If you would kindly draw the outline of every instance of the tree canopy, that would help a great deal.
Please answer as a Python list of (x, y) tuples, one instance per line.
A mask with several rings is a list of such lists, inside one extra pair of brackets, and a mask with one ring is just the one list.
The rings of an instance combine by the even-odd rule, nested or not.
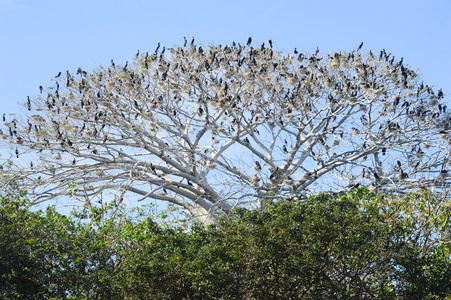
[(121, 65), (113, 63), (90, 71), (78, 69), (76, 73), (59, 72), (55, 77), (53, 86), (40, 86), (39, 96), (26, 100), (26, 111), (16, 116), (4, 116), (0, 137), (11, 145), (11, 157), (3, 157), (1, 179), (4, 184), (26, 189), (35, 203), (62, 196), (72, 196), (90, 206), (101, 192), (115, 191), (118, 204), (128, 195), (137, 195), (138, 200), (157, 200), (175, 204), (205, 224), (215, 223), (220, 215), (228, 215), (234, 207), (261, 206), (262, 200), (276, 198), (299, 200), (305, 198), (306, 192), (346, 192), (360, 185), (392, 193), (405, 194), (420, 186), (428, 186), (445, 196), (451, 177), (449, 173), (450, 118), (443, 92), (425, 84), (409, 66), (385, 51), (364, 53), (361, 46), (353, 52), (313, 53), (286, 53), (273, 48), (272, 42), (255, 47), (250, 38), (246, 45), (195, 45), (194, 41), (173, 48), (157, 47), (154, 52), (137, 54), (134, 60)]
[(2, 197), (0, 203), (0, 298), (29, 299), (235, 299), (451, 299), (450, 204), (435, 197), (430, 191), (424, 190), (404, 196), (376, 195), (361, 187), (351, 193), (336, 197), (326, 194), (310, 197), (306, 202), (294, 202), (267, 200), (264, 211), (235, 208), (232, 215), (211, 226), (195, 226), (189, 231), (157, 223), (156, 215), (142, 217), (119, 213), (107, 219), (109, 208), (86, 207), (75, 215), (63, 216), (50, 206), (44, 211), (29, 210), (29, 202), (20, 197), (10, 195)]

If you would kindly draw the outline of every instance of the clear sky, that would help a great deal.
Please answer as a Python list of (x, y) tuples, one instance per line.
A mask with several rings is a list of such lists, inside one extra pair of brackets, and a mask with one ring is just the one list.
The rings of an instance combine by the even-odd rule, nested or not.
[(330, 0), (306, 1), (302, 0), (270, 1), (263, 0), (191, 1), (149, 1), (79, 0), (75, 1), (47, 0), (0, 0), (0, 112), (13, 113), (19, 110), (18, 102), (26, 102), (26, 97), (38, 94), (40, 85), (51, 85), (50, 80), (60, 71), (76, 71), (78, 67), (87, 70), (110, 63), (110, 58), (120, 63), (133, 59), (138, 49), (142, 52), (153, 52), (158, 42), (167, 47), (183, 44), (183, 35), (190, 39), (194, 36), (197, 44), (213, 42), (217, 44), (227, 44), (233, 41), (245, 43), (250, 35), (257, 46), (271, 38), (277, 49), (292, 51), (296, 46), (299, 51), (314, 51), (318, 46), (321, 52), (328, 53), (333, 50), (354, 50), (363, 40), (364, 50), (377, 52), (383, 49), (399, 58), (404, 57), (404, 62), (419, 71), (427, 84), (442, 88), (445, 94), (451, 95), (451, 1), (447, 0), (373, 0)]

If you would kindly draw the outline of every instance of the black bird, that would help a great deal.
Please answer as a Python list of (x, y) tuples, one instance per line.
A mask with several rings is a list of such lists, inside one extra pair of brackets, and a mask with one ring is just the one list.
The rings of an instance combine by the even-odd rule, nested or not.
[(249, 37), (247, 42), (247, 46), (249, 46), (252, 42), (252, 37)]
[(298, 54), (297, 48), (294, 48), (294, 54)]
[(61, 76), (61, 72), (60, 72), (54, 77), (57, 78)]
[(282, 149), (285, 154), (288, 154), (288, 149), (287, 151), (286, 145), (283, 145)]
[(269, 42), (271, 48), (273, 48), (272, 40), (271, 39), (267, 42)]
[(401, 173), (398, 175), (398, 179), (401, 180), (402, 180), (408, 177), (408, 175), (409, 174), (405, 173), (404, 172), (401, 168)]
[(351, 189), (352, 190), (357, 189), (360, 185), (360, 183), (352, 183), (348, 185), (347, 188)]
[(139, 56), (139, 50), (138, 50), (135, 56), (136, 56), (137, 59)]
[(248, 138), (246, 137), (245, 136), (244, 142), (248, 144), (250, 144), (250, 142)]
[(439, 176), (444, 179), (448, 178), (449, 176), (448, 171), (444, 169), (443, 170), (443, 166), (441, 172), (440, 170), (440, 174)]
[(186, 37), (184, 37), (184, 42), (183, 47), (186, 47), (187, 41)]
[(260, 171), (261, 169), (261, 164), (257, 161), (255, 161), (255, 166), (256, 164), (255, 170)]
[(278, 174), (279, 173), (279, 169), (277, 166), (273, 171), (270, 176), (270, 180), (271, 179), (275, 178)]
[(378, 174), (374, 172), (375, 173), (373, 173), (376, 180), (379, 181), (380, 179), (379, 175)]
[(115, 64), (112, 58), (111, 60), (111, 64), (113, 68), (115, 68)]
[(156, 54), (157, 54), (160, 47), (160, 43), (159, 42), (156, 48), (155, 53)]
[(3, 122), (6, 122), (5, 112), (3, 115)]
[(39, 86), (40, 91), (41, 95), (43, 91), (43, 87), (41, 86)]
[(444, 96), (442, 91), (440, 88), (437, 95), (439, 99), (443, 98), (443, 96)]
[(27, 96), (27, 101), (28, 111), (31, 111), (31, 102), (29, 96)]
[(191, 45), (194, 45), (195, 38), (193, 37), (191, 41)]
[(72, 162), (73, 165), (77, 164), (76, 163), (76, 159), (74, 158)]
[(363, 46), (363, 42), (362, 42), (357, 49), (358, 52), (362, 47)]
[(137, 101), (135, 99), (134, 101), (134, 105), (136, 109), (141, 110), (139, 105)]
[(19, 158), (19, 152), (17, 148), (16, 147), (15, 153), (17, 158)]

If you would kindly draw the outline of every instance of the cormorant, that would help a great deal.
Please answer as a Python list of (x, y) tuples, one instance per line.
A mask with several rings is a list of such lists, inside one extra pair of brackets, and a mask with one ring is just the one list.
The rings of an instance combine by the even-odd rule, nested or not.
[(257, 161), (255, 161), (255, 165), (254, 169), (257, 171), (259, 171), (263, 168), (261, 168), (261, 164)]
[(358, 52), (362, 47), (363, 46), (363, 42), (362, 42), (357, 49)]
[(286, 145), (283, 145), (282, 149), (285, 154), (288, 154), (288, 149), (287, 151)]

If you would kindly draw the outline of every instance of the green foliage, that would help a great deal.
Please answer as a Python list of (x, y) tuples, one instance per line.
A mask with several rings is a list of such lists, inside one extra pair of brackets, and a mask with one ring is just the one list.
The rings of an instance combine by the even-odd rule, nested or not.
[[(20, 197), (9, 195), (1, 198), (0, 223), (0, 297), (7, 299), (29, 299), (52, 298), (63, 299), (67, 298), (76, 299), (96, 298), (101, 299), (107, 299), (121, 294), (115, 293), (115, 274), (121, 261), (121, 253), (127, 249), (127, 244), (121, 238), (122, 233), (127, 230), (127, 226), (121, 223), (119, 218), (103, 220), (99, 218), (92, 218), (88, 222), (77, 216), (68, 217), (56, 212), (54, 207), (49, 207), (44, 211), (31, 211), (29, 202)], [(90, 213), (93, 217), (97, 212), (92, 208)]]
[(158, 224), (151, 218), (133, 220), (119, 214), (106, 219), (103, 209), (90, 208), (88, 221), (75, 216), (66, 217), (49, 208), (44, 212), (29, 211), (28, 202), (20, 197), (2, 197), (0, 217), (0, 294), (2, 298), (111, 299), (382, 299), (443, 299), (451, 295), (450, 205), (434, 197), (426, 190), (404, 197), (371, 194), (365, 187), (351, 193), (335, 198), (326, 194), (313, 197), (302, 203), (279, 201), (267, 202), (265, 211), (236, 209), (230, 217), (221, 219), (218, 225), (205, 227), (195, 226), (188, 231)]

